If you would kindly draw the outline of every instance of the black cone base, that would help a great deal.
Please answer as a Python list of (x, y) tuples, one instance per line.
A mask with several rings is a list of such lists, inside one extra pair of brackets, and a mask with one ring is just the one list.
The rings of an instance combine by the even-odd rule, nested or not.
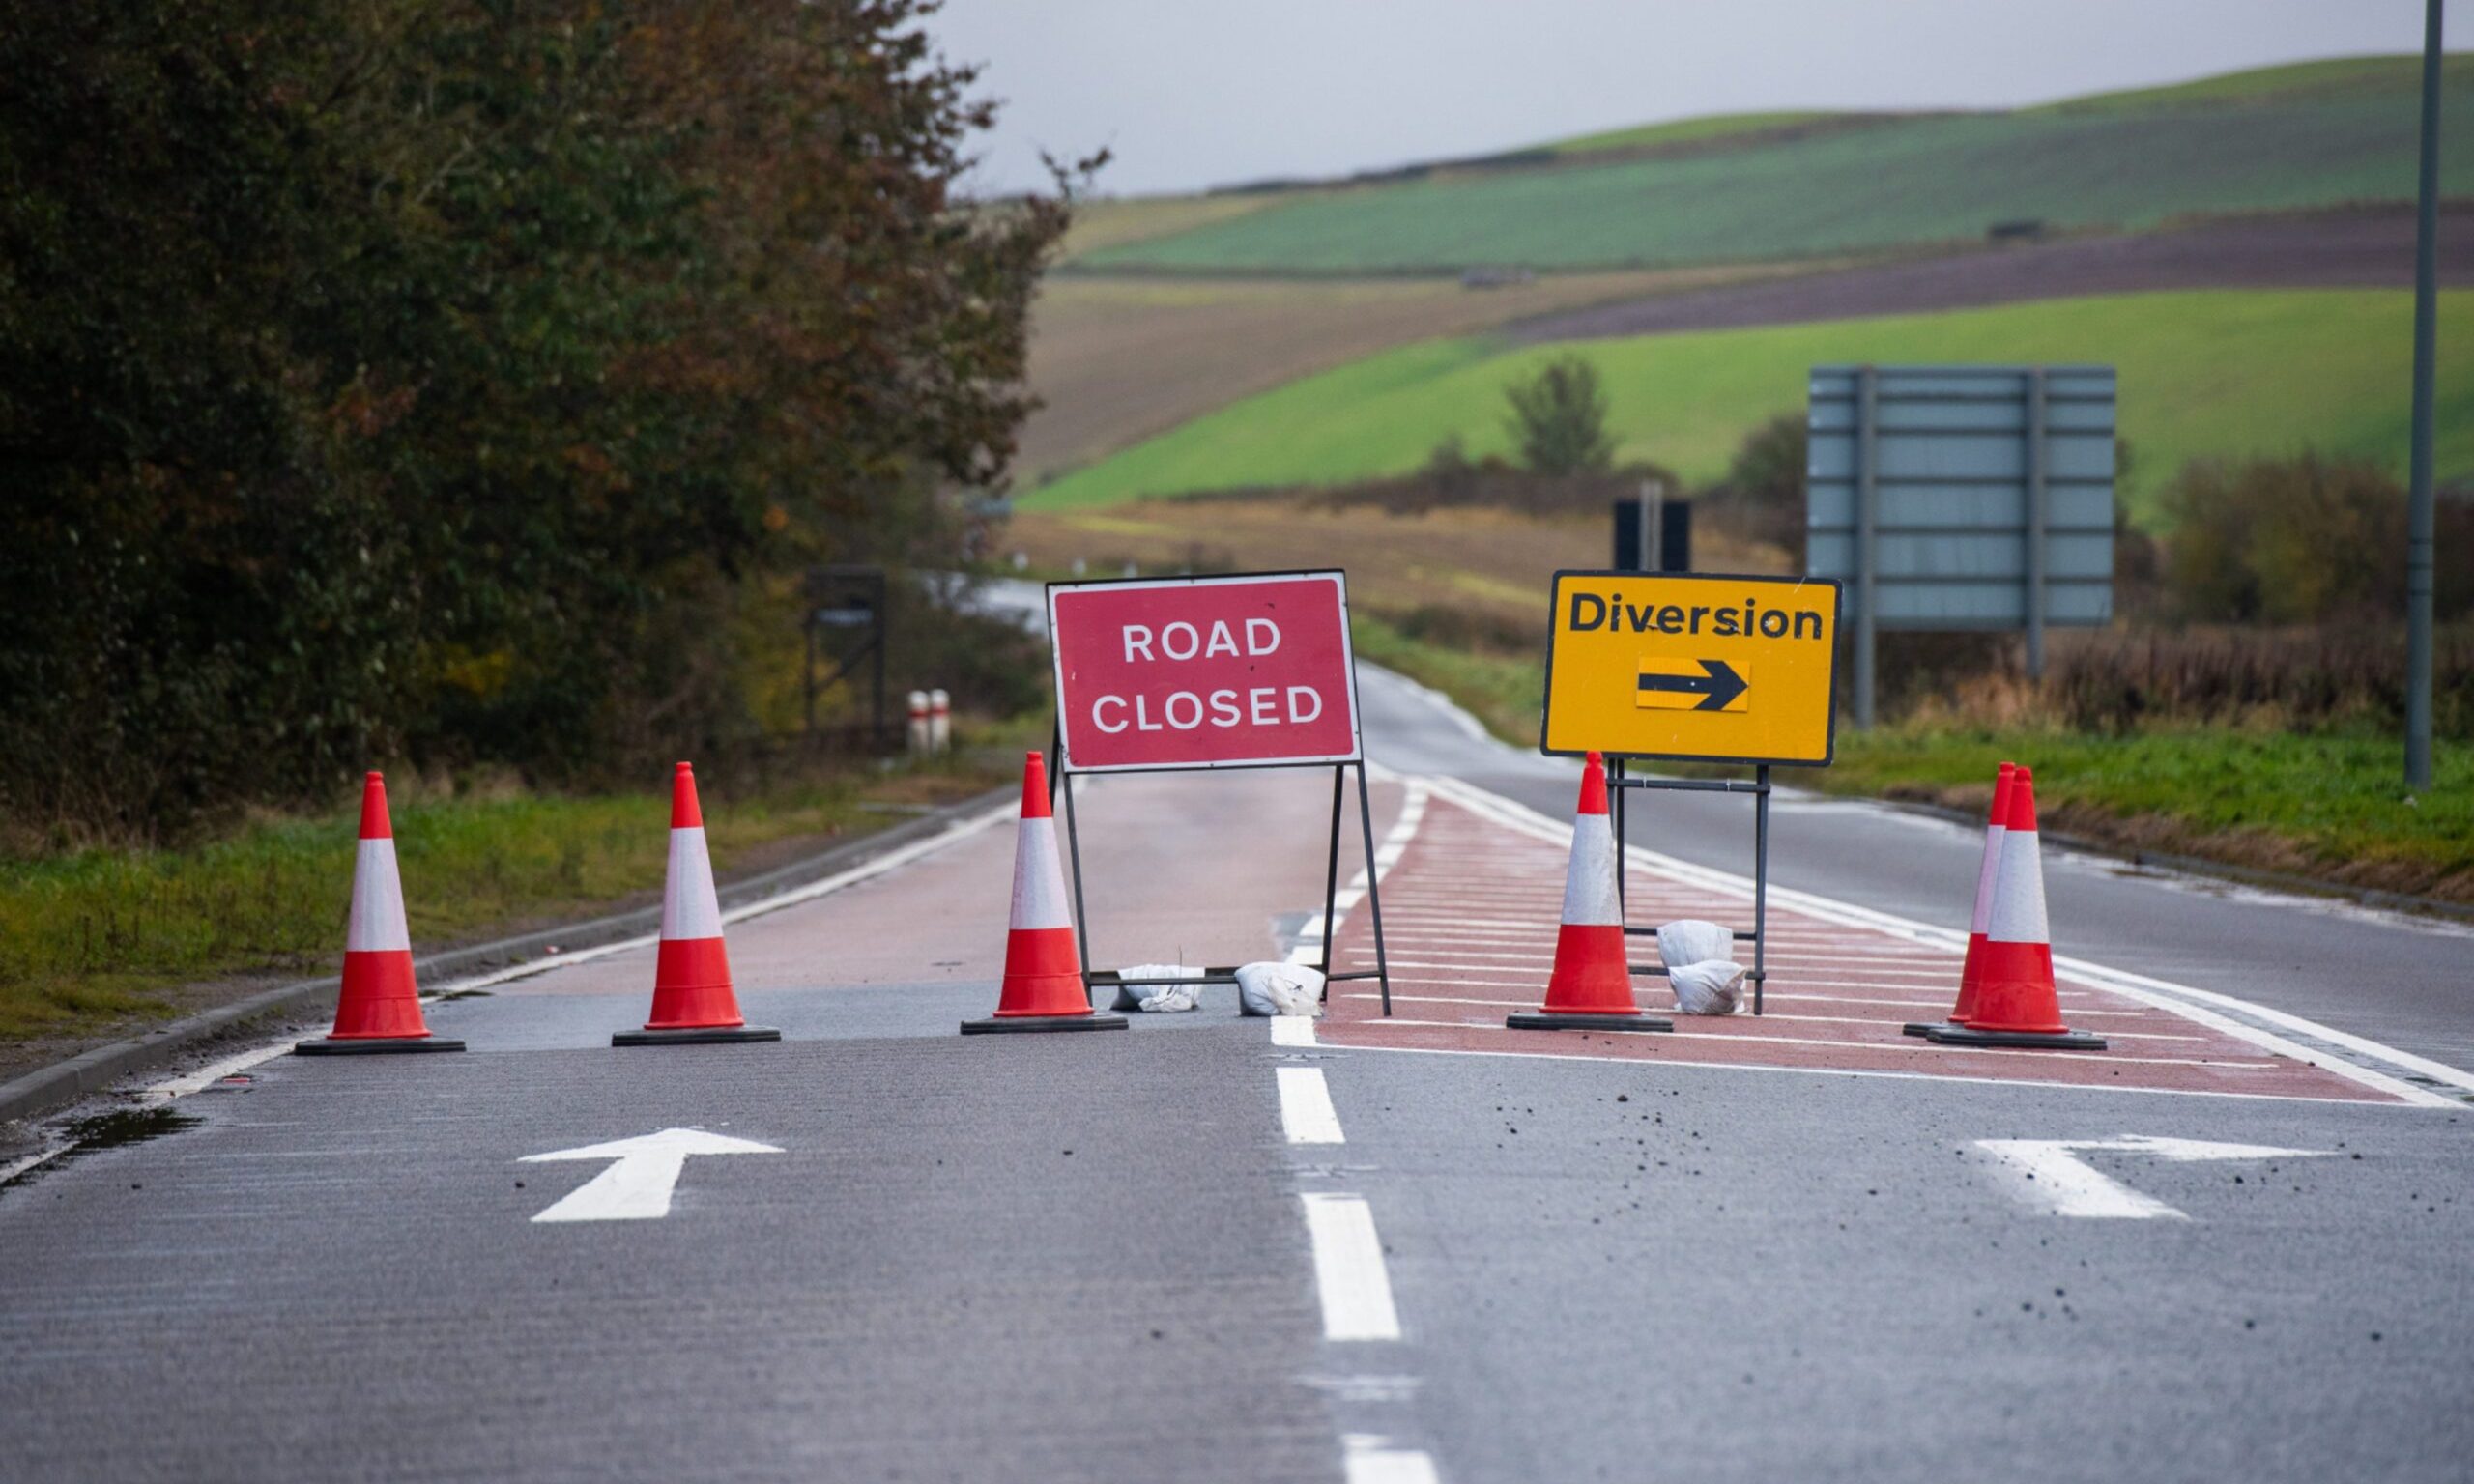
[(1907, 1022), (1902, 1027), (1902, 1034), (1910, 1037), (1928, 1038), (1934, 1030), (1954, 1026), (1956, 1022)]
[(692, 1028), (656, 1030), (645, 1029), (617, 1032), (611, 1039), (614, 1046), (776, 1042), (782, 1039), (781, 1032), (775, 1028), (737, 1026), (731, 1027)]
[(961, 1032), (965, 1035), (1117, 1030), (1127, 1028), (1128, 1022), (1123, 1015), (1094, 1013), (1085, 1014), (995, 1017), (961, 1022)]
[(1642, 1013), (1616, 1014), (1553, 1013), (1515, 1013), (1507, 1017), (1507, 1028), (1522, 1030), (1568, 1030), (1644, 1033), (1674, 1031), (1674, 1023), (1668, 1018)]
[(2036, 1033), (1985, 1030), (1954, 1025), (1934, 1025), (1924, 1032), (1926, 1039), (1938, 1044), (1973, 1047), (2084, 1050), (2106, 1050), (2107, 1043), (2103, 1038), (2087, 1032)]
[(461, 1052), (467, 1049), (463, 1040), (432, 1037), (404, 1037), (400, 1038), (319, 1039), (296, 1043), (293, 1054), (304, 1056), (388, 1054), (433, 1052)]

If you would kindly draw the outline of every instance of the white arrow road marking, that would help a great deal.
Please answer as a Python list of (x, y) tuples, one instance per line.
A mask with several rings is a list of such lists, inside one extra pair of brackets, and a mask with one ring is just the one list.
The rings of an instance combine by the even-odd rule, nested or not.
[(2076, 1156), (2075, 1151), (2122, 1151), (2174, 1162), (2322, 1156), (2333, 1152), (2135, 1135), (2104, 1140), (1978, 1140), (1976, 1145), (1991, 1155), (2007, 1177), (2011, 1191), (2026, 1203), (2057, 1215), (2087, 1218), (2135, 1219), (2189, 1219), (2184, 1213), (2115, 1181)]
[(782, 1153), (777, 1147), (698, 1129), (674, 1127), (642, 1136), (524, 1156), (521, 1162), (613, 1160), (611, 1167), (531, 1219), (535, 1222), (657, 1219), (669, 1214), (676, 1185), (690, 1156)]

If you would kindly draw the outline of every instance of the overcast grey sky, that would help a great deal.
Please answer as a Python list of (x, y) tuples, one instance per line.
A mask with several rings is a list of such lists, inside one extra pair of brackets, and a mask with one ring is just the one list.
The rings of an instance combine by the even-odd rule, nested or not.
[(1106, 143), (1117, 152), (1101, 188), (1118, 195), (1181, 190), (1270, 176), (1313, 175), (1508, 148), (1584, 131), (1707, 113), (1814, 107), (2003, 106), (2292, 60), (2420, 48), (2421, 0), (953, 0), (929, 25), (949, 57), (986, 64), (983, 90), (1009, 102), (975, 185), (1012, 190), (1041, 183), (1037, 149), (1079, 156)]

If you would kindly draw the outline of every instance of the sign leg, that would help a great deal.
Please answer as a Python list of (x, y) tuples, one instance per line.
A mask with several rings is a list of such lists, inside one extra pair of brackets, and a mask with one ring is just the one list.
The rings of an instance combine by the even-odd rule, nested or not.
[(1628, 877), (1627, 788), (1622, 786), (1628, 771), (1625, 760), (1619, 756), (1609, 761), (1614, 785), (1614, 819), (1618, 870), (1617, 878), (1619, 916), (1628, 924), (1628, 914), (1625, 907)]
[(1756, 769), (1756, 863), (1754, 915), (1754, 1014), (1759, 1015), (1764, 1013), (1767, 877), (1770, 793), (1770, 768), (1764, 764)]
[(1327, 878), (1321, 930), (1320, 970), (1328, 977), (1323, 996), (1327, 1003), (1329, 994), (1328, 978), (1333, 966), (1334, 919), (1337, 911), (1337, 868), (1340, 845), (1346, 766), (1336, 764), (1334, 768), (1332, 806), (1327, 859)]
[(1084, 899), (1074, 807), (1074, 790), (1070, 778), (1062, 776), (1063, 770), (1059, 768), (1057, 776), (1061, 781), (1066, 810), (1066, 824), (1075, 905), (1074, 916), (1087, 1003), (1095, 999), (1092, 984), (1092, 961), (1088, 945), (1087, 910)]
[[(1393, 1013), (1388, 969), (1388, 961), (1379, 903), (1379, 872), (1376, 860), (1376, 847), (1372, 829), (1369, 793), (1363, 761), (1357, 764), (1361, 825), (1368, 879), (1366, 899), (1377, 955), (1377, 968), (1381, 990), (1383, 1013), (1388, 1018)], [(1327, 921), (1327, 946), (1330, 926)]]

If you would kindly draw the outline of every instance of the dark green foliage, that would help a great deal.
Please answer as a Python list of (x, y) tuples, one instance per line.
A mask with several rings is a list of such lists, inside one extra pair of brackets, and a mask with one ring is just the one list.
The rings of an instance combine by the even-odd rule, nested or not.
[(1724, 479), (1701, 498), (1700, 514), (1718, 528), (1742, 539), (1777, 546), (1791, 557), (1791, 570), (1801, 570), (1806, 510), (1807, 428), (1801, 414), (1781, 414), (1752, 430), (1741, 443)]
[(953, 528), (939, 490), (1000, 486), (1020, 415), (1027, 297), (1066, 217), (1060, 198), (978, 210), (949, 198), (967, 136), (991, 116), (917, 32), (918, 0), (566, 3), (557, 0), (166, 0), (158, 5), (22, 5), (0, 23), (0, 815), (142, 836), (236, 803), (313, 797), (369, 759), (504, 760), (547, 779), (588, 776), (746, 728), (727, 646), (752, 575), (820, 559), (943, 559)]
[(1511, 410), (1509, 423), (1525, 468), (1541, 474), (1560, 475), (1603, 471), (1611, 461), (1614, 443), (1606, 429), (1607, 406), (1595, 364), (1581, 357), (1562, 357), (1546, 363), (1533, 380), (1509, 385), (1505, 391)]
[[(2406, 494), (2394, 477), (2374, 462), (2308, 454), (2242, 462), (2199, 461), (2187, 466), (2164, 494), (2168, 529), (2162, 571), (2170, 605), (2180, 616), (2195, 620), (2290, 623), (2402, 617), (2406, 544)], [(2439, 501), (2436, 607), (2443, 619), (2474, 607), (2474, 505), (2460, 497)]]

